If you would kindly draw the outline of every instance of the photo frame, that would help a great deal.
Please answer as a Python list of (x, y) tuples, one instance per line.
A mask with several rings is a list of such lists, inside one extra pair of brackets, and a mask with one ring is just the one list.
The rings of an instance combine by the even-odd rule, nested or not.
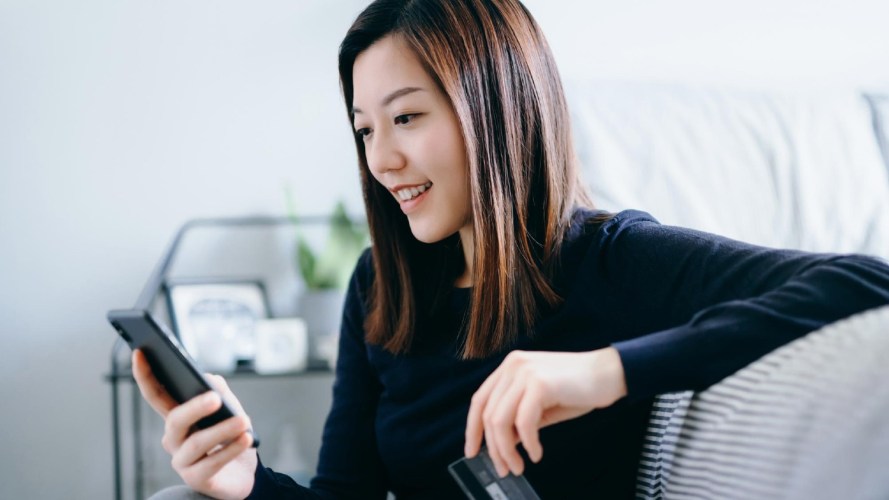
[(174, 332), (190, 355), (204, 368), (212, 371), (229, 372), (243, 366), (250, 366), (255, 358), (256, 347), (255, 322), (270, 318), (270, 310), (265, 286), (260, 279), (190, 278), (186, 279), (167, 280), (164, 285), (171, 324)]

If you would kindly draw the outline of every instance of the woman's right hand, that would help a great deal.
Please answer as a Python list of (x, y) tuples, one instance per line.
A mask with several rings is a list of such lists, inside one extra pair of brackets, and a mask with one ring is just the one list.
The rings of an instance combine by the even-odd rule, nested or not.
[[(142, 395), (152, 408), (159, 413), (165, 422), (165, 431), (162, 441), (163, 448), (172, 456), (172, 467), (190, 488), (209, 496), (222, 499), (244, 499), (252, 490), (257, 459), (256, 451), (252, 444), (249, 419), (222, 377), (215, 375), (206, 375), (217, 391), (210, 391), (179, 405), (155, 378), (143, 353), (137, 349), (132, 356), (133, 375)], [(198, 429), (193, 426), (202, 418), (215, 412), (222, 404), (220, 394), (238, 415), (205, 429)]]

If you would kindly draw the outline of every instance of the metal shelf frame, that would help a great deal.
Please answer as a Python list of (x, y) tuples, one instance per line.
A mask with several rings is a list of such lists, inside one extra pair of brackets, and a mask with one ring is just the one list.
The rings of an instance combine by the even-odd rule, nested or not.
[[(121, 404), (120, 385), (124, 383), (130, 386), (131, 400), (134, 479), (134, 499), (140, 500), (144, 498), (144, 474), (141, 413), (142, 399), (134, 380), (129, 362), (121, 363), (121, 355), (127, 344), (118, 336), (111, 349), (110, 370), (103, 379), (110, 384), (112, 408), (113, 465), (115, 500), (123, 499), (121, 416)], [(331, 220), (329, 216), (308, 216), (298, 217), (276, 216), (253, 216), (249, 217), (217, 218), (204, 218), (189, 220), (178, 229), (143, 288), (134, 307), (150, 310), (162, 289), (179, 247), (188, 232), (198, 228), (219, 227), (233, 228), (244, 227), (319, 225), (329, 225)], [(324, 360), (310, 359), (306, 371), (267, 375), (261, 375), (251, 371), (237, 371), (227, 376), (234, 378), (249, 378), (300, 377), (330, 373), (331, 369)]]

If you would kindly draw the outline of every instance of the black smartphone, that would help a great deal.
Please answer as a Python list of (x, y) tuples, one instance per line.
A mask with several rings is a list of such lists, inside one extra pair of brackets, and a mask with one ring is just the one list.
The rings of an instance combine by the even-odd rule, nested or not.
[[(181, 404), (199, 395), (214, 389), (196, 366), (194, 361), (172, 333), (145, 309), (111, 310), (106, 317), (117, 332), (133, 350), (140, 349), (151, 367), (153, 374), (164, 387), (173, 399)], [(203, 418), (196, 423), (197, 428), (207, 428), (231, 417), (236, 414), (223, 398), (222, 406), (214, 413)], [(259, 439), (251, 429), (253, 447), (258, 447)]]

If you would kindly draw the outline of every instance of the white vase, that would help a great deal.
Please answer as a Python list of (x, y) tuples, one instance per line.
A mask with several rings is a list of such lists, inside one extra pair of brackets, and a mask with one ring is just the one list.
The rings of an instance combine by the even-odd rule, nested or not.
[(336, 347), (338, 338), (345, 297), (345, 291), (335, 290), (306, 290), (301, 296), (299, 302), (299, 314), (306, 323), (309, 335), (310, 355), (315, 359), (327, 360), (331, 367), (335, 366)]

